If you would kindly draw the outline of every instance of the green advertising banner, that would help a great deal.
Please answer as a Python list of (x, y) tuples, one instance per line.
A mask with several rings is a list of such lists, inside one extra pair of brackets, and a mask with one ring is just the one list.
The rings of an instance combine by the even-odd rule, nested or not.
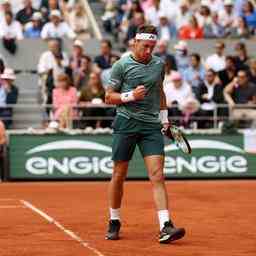
[[(111, 149), (112, 135), (68, 135), (60, 134), (58, 135), (10, 135), (9, 154), (10, 167), (9, 174), (9, 179), (31, 179), (35, 180), (46, 179), (105, 179), (111, 177), (113, 163), (111, 160)], [(187, 155), (178, 150), (175, 145), (166, 143), (165, 150), (166, 154), (165, 161), (165, 173), (167, 178), (216, 178), (235, 177), (239, 178), (252, 177), (256, 177), (256, 150), (251, 150), (255, 154), (246, 152), (244, 134), (231, 136), (215, 135), (192, 135), (188, 137), (193, 151), (191, 155)], [(142, 157), (137, 149), (129, 166), (128, 178), (147, 178), (147, 173), (145, 169)], [(255, 146), (251, 144), (250, 148)]]

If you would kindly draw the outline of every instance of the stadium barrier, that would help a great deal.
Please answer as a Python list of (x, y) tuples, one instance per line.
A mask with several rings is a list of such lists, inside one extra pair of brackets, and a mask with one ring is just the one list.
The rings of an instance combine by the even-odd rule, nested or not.
[[(41, 134), (33, 134), (25, 133), (15, 134), (13, 133), (9, 135), (9, 161), (8, 180), (96, 180), (109, 179), (112, 172), (113, 163), (111, 160), (111, 148), (112, 138), (111, 134), (67, 134), (63, 133), (47, 134), (43, 130)], [(164, 171), (167, 179), (220, 178), (256, 178), (256, 130), (247, 130), (242, 133), (232, 135), (214, 134), (206, 134), (188, 135), (193, 151), (191, 155), (186, 155), (176, 148), (176, 146), (166, 141), (165, 150), (166, 155)], [(147, 179), (147, 175), (142, 158), (137, 148), (129, 167), (128, 179)]]

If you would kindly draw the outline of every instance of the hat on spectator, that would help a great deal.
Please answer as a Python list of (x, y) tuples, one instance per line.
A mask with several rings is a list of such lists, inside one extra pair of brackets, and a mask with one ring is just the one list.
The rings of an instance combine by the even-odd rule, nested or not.
[(209, 4), (208, 0), (201, 0), (201, 6), (208, 6)]
[(16, 78), (15, 73), (14, 75), (14, 70), (10, 68), (5, 68), (4, 72), (0, 77), (2, 79), (11, 80), (15, 80)]
[(56, 10), (52, 10), (50, 14), (51, 17), (55, 16), (56, 17), (61, 18), (61, 16), (62, 16), (60, 11), (55, 9)]
[(233, 0), (224, 0), (224, 6), (230, 6), (234, 5)]
[(75, 40), (73, 44), (73, 46), (77, 46), (78, 47), (83, 48), (83, 42), (80, 40)]
[(174, 72), (171, 72), (171, 77), (169, 78), (173, 81), (178, 81), (182, 80), (182, 77), (180, 73), (176, 71), (172, 71)]
[(40, 12), (37, 12), (33, 13), (33, 14), (31, 19), (34, 20), (41, 20), (42, 18), (42, 14)]
[(184, 41), (179, 41), (174, 47), (175, 50), (179, 50), (183, 51), (187, 50), (188, 47), (186, 42)]

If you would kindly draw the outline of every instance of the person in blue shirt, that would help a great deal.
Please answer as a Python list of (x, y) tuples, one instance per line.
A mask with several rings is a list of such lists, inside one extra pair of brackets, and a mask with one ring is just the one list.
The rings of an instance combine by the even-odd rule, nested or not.
[(24, 36), (27, 38), (40, 38), (40, 36), (42, 28), (42, 14), (39, 12), (37, 12), (33, 14), (31, 21), (27, 24), (26, 25), (24, 31)]
[(192, 53), (190, 56), (190, 64), (188, 68), (184, 71), (184, 78), (192, 87), (193, 91), (198, 89), (195, 88), (198, 88), (200, 84), (204, 79), (205, 73), (205, 69), (201, 63), (201, 59), (200, 55), (196, 53)]
[(256, 12), (253, 4), (251, 3), (253, 2), (248, 1), (244, 3), (243, 8), (243, 12), (242, 17), (244, 17), (247, 23), (247, 24), (252, 31), (254, 31), (256, 28)]

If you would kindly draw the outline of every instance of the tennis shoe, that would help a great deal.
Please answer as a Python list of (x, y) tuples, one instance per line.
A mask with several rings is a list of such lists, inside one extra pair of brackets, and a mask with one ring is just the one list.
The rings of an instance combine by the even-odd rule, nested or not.
[(108, 230), (106, 235), (106, 239), (109, 240), (118, 240), (119, 238), (119, 233), (121, 225), (120, 221), (118, 220), (110, 220), (109, 223)]
[(183, 238), (185, 234), (185, 229), (183, 228), (178, 228), (174, 227), (173, 223), (170, 221), (164, 223), (164, 226), (160, 232), (159, 237), (159, 242), (164, 244)]

